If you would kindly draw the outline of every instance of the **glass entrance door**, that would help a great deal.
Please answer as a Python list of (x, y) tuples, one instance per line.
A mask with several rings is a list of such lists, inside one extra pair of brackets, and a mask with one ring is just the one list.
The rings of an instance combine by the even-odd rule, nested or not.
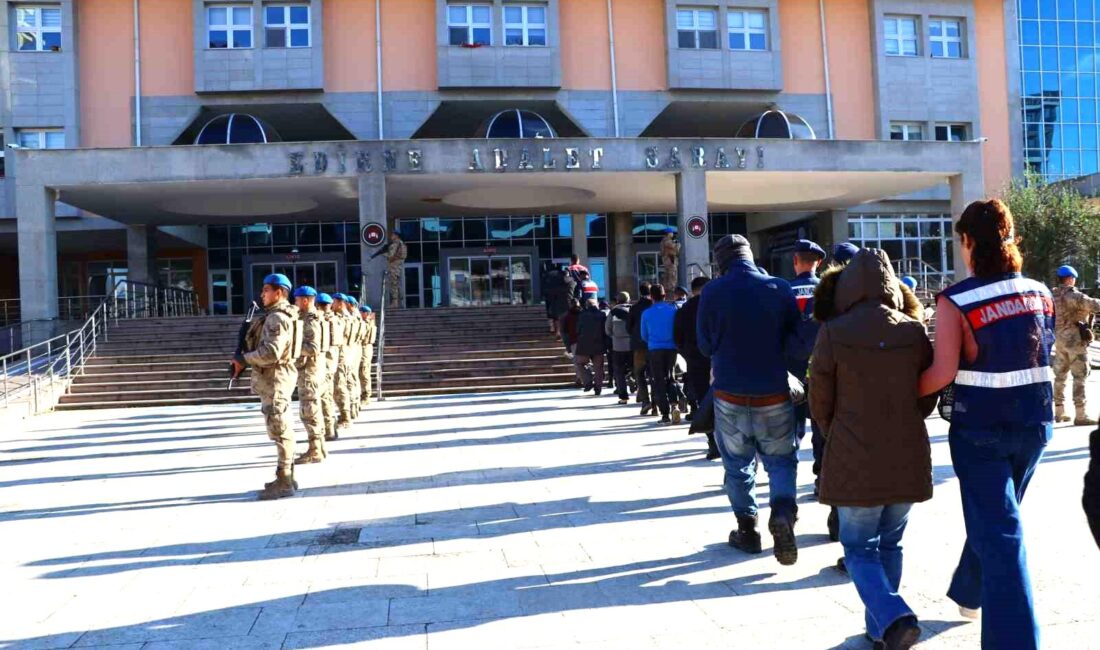
[(530, 255), (506, 256), (488, 257), (450, 257), (448, 264), (448, 274), (450, 306), (480, 306), (526, 304), (531, 303), (533, 287), (531, 274), (532, 264)]
[(272, 273), (281, 273), (287, 276), (295, 287), (306, 285), (314, 287), (318, 292), (333, 293), (337, 291), (338, 270), (336, 261), (304, 261), (302, 262), (263, 263), (255, 263), (251, 265), (251, 286), (257, 294), (263, 285), (263, 278)]
[(659, 282), (659, 265), (657, 252), (636, 252), (636, 265), (635, 274), (639, 284), (646, 282), (654, 284)]
[(404, 295), (405, 307), (410, 308), (418, 308), (423, 307), (423, 291), (422, 264), (416, 263), (411, 264), (406, 263), (403, 268)]

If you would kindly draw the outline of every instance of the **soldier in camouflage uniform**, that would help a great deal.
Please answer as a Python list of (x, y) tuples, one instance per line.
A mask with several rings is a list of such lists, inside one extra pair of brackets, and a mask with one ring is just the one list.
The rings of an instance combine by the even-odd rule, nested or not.
[(351, 347), (348, 343), (348, 337), (350, 333), (350, 319), (347, 313), (347, 309), (350, 304), (350, 297), (340, 293), (333, 296), (334, 322), (339, 324), (340, 335), (339, 339), (341, 348), (334, 376), (334, 395), (337, 411), (337, 417), (335, 429), (335, 438), (339, 437), (340, 432), (350, 426), (353, 421), (351, 407), (352, 405), (349, 392), (350, 383), (347, 375), (351, 372), (350, 365)]
[(660, 244), (661, 278), (661, 284), (665, 287), (667, 295), (671, 296), (678, 284), (678, 268), (681, 245), (674, 240), (675, 232), (670, 228), (666, 233)]
[(360, 366), (361, 404), (369, 405), (372, 395), (372, 367), (375, 343), (377, 336), (377, 329), (375, 325), (375, 317), (371, 308), (364, 304), (360, 309), (365, 327), (362, 360)]
[(348, 391), (351, 413), (351, 418), (353, 422), (357, 420), (360, 412), (360, 401), (359, 371), (362, 355), (363, 324), (358, 307), (358, 302), (353, 296), (349, 296), (349, 302), (345, 307), (350, 329), (348, 338), (350, 350), (348, 365), (349, 371), (347, 375)]
[(328, 328), (328, 337), (329, 345), (325, 357), (325, 372), (324, 383), (321, 393), (321, 403), (324, 422), (325, 440), (332, 441), (337, 439), (336, 425), (338, 418), (338, 411), (334, 397), (335, 381), (335, 376), (342, 348), (341, 340), (342, 334), (341, 322), (333, 310), (332, 306), (334, 302), (333, 297), (326, 293), (320, 293), (317, 299), (317, 303), (324, 317), (324, 322)]
[(1063, 266), (1057, 270), (1062, 284), (1052, 290), (1055, 309), (1056, 341), (1053, 365), (1055, 376), (1055, 418), (1057, 422), (1069, 421), (1064, 405), (1067, 374), (1073, 373), (1073, 396), (1076, 413), (1074, 426), (1096, 425), (1097, 421), (1086, 414), (1086, 382), (1090, 372), (1088, 356), (1088, 346), (1092, 339), (1091, 325), (1092, 315), (1100, 311), (1100, 300), (1090, 298), (1075, 288), (1077, 273), (1073, 267)]
[(298, 396), (300, 408), (300, 417), (308, 435), (308, 450), (296, 459), (295, 464), (321, 463), (327, 455), (324, 447), (325, 427), (322, 403), (322, 395), (327, 367), (325, 355), (327, 348), (327, 324), (322, 313), (315, 308), (316, 290), (308, 286), (302, 286), (294, 291), (295, 303), (299, 310), (302, 327), (302, 350), (296, 364), (298, 371)]
[(260, 398), (268, 436), (276, 443), (278, 459), (275, 481), (267, 483), (259, 495), (260, 500), (277, 499), (294, 495), (296, 487), (293, 475), (295, 439), (289, 409), (297, 378), (295, 363), (297, 354), (296, 348), (300, 348), (300, 329), (298, 323), (298, 310), (287, 301), (292, 287), (288, 278), (281, 274), (271, 274), (265, 278), (261, 296), (264, 313), (254, 321), (246, 335), (243, 355), (233, 358), (234, 370), (240, 370), (246, 364), (252, 366), (251, 388)]
[(386, 275), (386, 291), (388, 295), (388, 306), (392, 308), (400, 308), (403, 304), (403, 268), (407, 255), (407, 247), (396, 232), (391, 232), (390, 243), (386, 251), (387, 268)]

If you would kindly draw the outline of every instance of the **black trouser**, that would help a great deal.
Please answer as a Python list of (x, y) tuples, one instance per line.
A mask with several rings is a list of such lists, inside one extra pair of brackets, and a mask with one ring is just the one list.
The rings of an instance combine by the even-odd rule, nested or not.
[(651, 370), (648, 366), (648, 351), (632, 351), (633, 363), (633, 370), (637, 388), (637, 402), (643, 404), (650, 404), (650, 396), (649, 383), (651, 374)]
[(612, 371), (616, 393), (621, 400), (629, 399), (629, 391), (627, 379), (627, 373), (632, 370), (633, 354), (631, 351), (620, 352), (619, 350), (611, 353)]
[(684, 385), (686, 397), (693, 411), (697, 409), (700, 402), (706, 394), (710, 386), (710, 380), (711, 364), (710, 359), (705, 357), (685, 356), (687, 368), (684, 379)]
[(661, 349), (648, 351), (648, 363), (653, 382), (653, 397), (662, 416), (668, 416), (670, 412), (670, 389), (673, 383), (672, 374), (677, 354), (675, 350)]

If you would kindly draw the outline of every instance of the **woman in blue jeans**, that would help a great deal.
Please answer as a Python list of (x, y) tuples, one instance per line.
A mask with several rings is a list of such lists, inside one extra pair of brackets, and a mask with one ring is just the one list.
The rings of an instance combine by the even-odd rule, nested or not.
[(922, 323), (922, 309), (917, 301), (907, 304), (886, 252), (870, 249), (859, 251), (847, 267), (833, 268), (825, 274), (815, 294), (815, 318), (824, 322), (819, 330), (810, 365), (810, 408), (825, 437), (819, 501), (838, 508), (840, 540), (844, 549), (846, 567), (866, 608), (866, 633), (878, 646), (894, 650), (911, 648), (921, 633), (915, 614), (898, 593), (902, 574), (902, 538), (912, 504), (932, 498), (931, 458), (925, 419), (935, 406), (935, 399), (919, 400), (917, 388), (922, 371), (932, 363), (932, 348)]
[(1004, 202), (993, 200), (974, 202), (966, 208), (955, 227), (971, 277), (948, 288), (937, 299), (937, 335), (934, 365), (921, 376), (921, 395), (932, 395), (953, 381), (953, 404), (949, 440), (955, 472), (959, 479), (967, 538), (948, 593), (968, 619), (982, 617), (982, 648), (1028, 650), (1039, 648), (1039, 633), (1027, 564), (1019, 504), (1052, 433), (1053, 374), (1049, 358), (1054, 339), (1054, 315), (1051, 294), (1044, 285), (1023, 277), (1012, 216)]

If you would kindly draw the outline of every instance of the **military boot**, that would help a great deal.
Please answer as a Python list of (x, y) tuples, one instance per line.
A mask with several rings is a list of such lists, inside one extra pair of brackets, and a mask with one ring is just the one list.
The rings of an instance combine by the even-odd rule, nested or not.
[(1066, 413), (1064, 404), (1057, 404), (1056, 407), (1055, 418), (1055, 422), (1070, 422), (1070, 417)]
[(1076, 416), (1074, 420), (1074, 426), (1092, 426), (1097, 424), (1097, 420), (1088, 416), (1086, 411), (1086, 407), (1083, 404), (1076, 407)]
[(295, 460), (295, 465), (318, 463), (323, 462), (325, 455), (321, 447), (319, 447), (315, 441), (310, 440), (308, 450)]
[(741, 515), (737, 515), (738, 528), (729, 534), (728, 544), (732, 547), (747, 553), (754, 554), (762, 553), (761, 537), (758, 531), (756, 530), (758, 521), (756, 516), (750, 517)]
[(265, 485), (264, 489), (258, 494), (258, 500), (274, 500), (294, 496), (297, 485), (294, 479), (292, 470), (282, 470), (277, 473), (276, 480)]

